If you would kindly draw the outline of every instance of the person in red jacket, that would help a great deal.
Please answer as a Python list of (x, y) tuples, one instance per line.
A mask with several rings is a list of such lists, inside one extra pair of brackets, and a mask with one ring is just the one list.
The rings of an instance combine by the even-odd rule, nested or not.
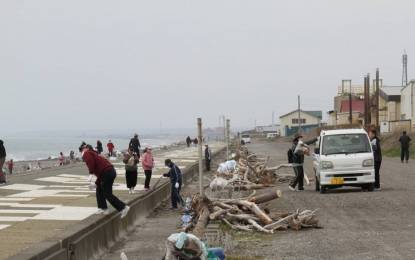
[(129, 206), (126, 205), (113, 194), (112, 189), (113, 184), (116, 177), (116, 172), (112, 164), (105, 158), (99, 155), (93, 150), (88, 148), (88, 144), (82, 143), (79, 149), (82, 153), (82, 157), (88, 168), (90, 174), (94, 174), (97, 178), (95, 183), (96, 187), (96, 195), (98, 207), (104, 211), (107, 211), (107, 205), (106, 200), (108, 200), (111, 205), (121, 213), (121, 218), (124, 218), (127, 214), (129, 210)]
[(108, 144), (107, 142), (107, 147), (109, 154), (110, 157), (114, 156), (114, 149), (115, 147), (111, 140), (109, 140)]

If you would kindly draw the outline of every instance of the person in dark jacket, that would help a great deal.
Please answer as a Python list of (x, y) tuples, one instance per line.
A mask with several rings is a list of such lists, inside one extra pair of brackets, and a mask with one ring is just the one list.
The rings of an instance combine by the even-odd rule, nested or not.
[(304, 152), (300, 149), (296, 149), (299, 144), (302, 145), (310, 145), (316, 142), (317, 138), (313, 139), (309, 141), (303, 142), (302, 138), (304, 137), (300, 134), (296, 134), (293, 140), (292, 146), (291, 149), (293, 153), (293, 161), (294, 167), (293, 167), (295, 174), (295, 178), (289, 185), (289, 189), (293, 191), (295, 191), (295, 187), (296, 187), (298, 183), (298, 190), (300, 191), (304, 190), (304, 170), (303, 166), (304, 162)]
[(376, 129), (371, 128), (373, 129), (370, 129), (368, 134), (370, 139), (374, 157), (375, 180), (375, 189), (380, 190), (380, 169), (382, 161), (382, 154), (381, 150), (380, 141), (377, 135), (377, 133)]
[(103, 145), (101, 141), (99, 140), (97, 140), (97, 144), (96, 149), (97, 153), (100, 154), (103, 152)]
[(405, 132), (404, 130), (403, 133), (399, 140), (399, 141), (401, 144), (401, 162), (404, 163), (404, 158), (406, 161), (407, 164), (409, 160), (409, 150), (411, 139), (407, 134), (406, 130)]
[(96, 153), (95, 151), (91, 150), (89, 146), (83, 143), (79, 149), (82, 153), (82, 157), (88, 168), (90, 174), (96, 176), (96, 196), (97, 200), (98, 208), (104, 211), (107, 211), (107, 205), (106, 200), (108, 200), (111, 205), (121, 213), (121, 218), (124, 218), (127, 214), (129, 210), (129, 206), (128, 206), (116, 197), (113, 193), (112, 187), (116, 176), (116, 172), (112, 164), (108, 160), (101, 156)]
[(205, 159), (206, 171), (210, 171), (211, 167), (210, 167), (212, 155), (211, 156), (211, 151), (208, 145), (206, 143), (205, 148)]
[(171, 197), (172, 209), (177, 209), (177, 204), (178, 202), (182, 204), (183, 204), (183, 201), (180, 195), (180, 192), (182, 184), (182, 175), (180, 170), (178, 166), (173, 163), (170, 159), (166, 159), (165, 161), (165, 165), (170, 168), (169, 172), (162, 175), (165, 177), (169, 177), (170, 178), (171, 186)]
[(126, 175), (126, 184), (130, 194), (133, 194), (137, 183), (138, 169), (137, 165), (139, 161), (139, 159), (136, 153), (130, 148), (128, 151), (128, 153), (124, 154), (124, 156), (123, 161), (125, 165)]
[(187, 147), (190, 147), (190, 145), (192, 142), (192, 141), (189, 135), (186, 139), (186, 143)]
[(138, 157), (139, 159), (140, 157), (140, 150), (141, 146), (138, 136), (138, 134), (135, 134), (133, 138), (130, 141), (129, 145), (129, 149), (131, 149)]
[(0, 140), (0, 174), (3, 174), (3, 166), (5, 162), (6, 158), (6, 149), (5, 149), (3, 140)]

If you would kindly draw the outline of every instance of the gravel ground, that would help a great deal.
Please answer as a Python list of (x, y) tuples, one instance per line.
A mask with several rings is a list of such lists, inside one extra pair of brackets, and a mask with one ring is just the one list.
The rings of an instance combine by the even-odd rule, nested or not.
[[(377, 192), (363, 192), (358, 188), (344, 188), (330, 191), (326, 194), (320, 194), (314, 191), (314, 183), (306, 187), (304, 192), (290, 192), (287, 185), (280, 185), (284, 197), (273, 202), (271, 208), (275, 210), (315, 209), (319, 208), (318, 215), (322, 229), (313, 229), (297, 231), (286, 231), (263, 237), (260, 241), (242, 243), (232, 250), (243, 256), (260, 256), (264, 259), (415, 259), (415, 202), (413, 198), (415, 182), (413, 177), (415, 173), (413, 161), (408, 164), (401, 164), (399, 159), (384, 158), (381, 173), (381, 184), (382, 190)], [(271, 156), (270, 165), (286, 162), (286, 154), (289, 144), (284, 142), (277, 142), (255, 141), (248, 147), (251, 151)], [(306, 172), (310, 179), (314, 179), (310, 157), (306, 163)]]
[[(326, 194), (320, 194), (314, 191), (314, 183), (305, 187), (305, 192), (293, 192), (288, 190), (287, 184), (282, 184), (277, 187), (283, 191), (283, 197), (272, 202), (268, 207), (273, 211), (293, 211), (297, 209), (319, 209), (318, 215), (322, 229), (311, 229), (296, 231), (279, 231), (272, 235), (250, 234), (232, 231), (230, 246), (223, 245), (227, 250), (228, 259), (248, 260), (261, 259), (415, 259), (415, 202), (413, 198), (415, 181), (415, 163), (401, 164), (399, 159), (384, 158), (381, 173), (381, 182), (382, 190), (378, 192), (363, 192), (358, 188), (344, 188), (330, 191)], [(176, 231), (178, 220), (180, 216), (179, 212), (171, 212), (167, 210), (159, 210), (133, 232), (122, 242), (117, 244), (103, 259), (119, 259), (120, 251), (126, 251), (130, 259), (160, 259), (164, 251), (164, 240), (171, 233)], [(255, 140), (247, 147), (252, 151), (257, 153), (272, 156), (269, 165), (275, 165), (286, 162), (286, 152), (290, 144), (282, 141), (265, 141)], [(306, 172), (311, 180), (313, 177), (310, 157), (306, 162)]]

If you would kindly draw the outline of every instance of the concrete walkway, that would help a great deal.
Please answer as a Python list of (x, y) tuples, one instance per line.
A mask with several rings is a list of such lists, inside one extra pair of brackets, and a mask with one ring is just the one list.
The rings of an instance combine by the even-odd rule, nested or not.
[[(37, 172), (33, 174), (11, 176), (7, 185), (0, 186), (0, 259), (5, 259), (48, 238), (52, 238), (56, 235), (61, 233), (88, 219), (99, 219), (103, 216), (97, 215), (95, 191), (89, 191), (87, 182), (88, 172), (83, 164), (63, 167)], [(196, 147), (177, 147), (159, 151), (155, 154), (156, 166), (153, 172), (152, 185), (168, 170), (164, 166), (164, 160), (169, 157), (182, 169), (195, 164), (198, 160)], [(125, 174), (124, 165), (119, 161), (112, 161), (118, 173), (114, 185), (114, 193), (123, 201), (128, 202), (147, 193), (143, 190), (144, 177), (143, 170), (139, 168), (139, 176), (136, 194), (129, 194), (125, 184)], [(219, 150), (223, 145), (219, 143), (210, 144), (212, 151)], [(167, 181), (163, 179), (161, 183)]]

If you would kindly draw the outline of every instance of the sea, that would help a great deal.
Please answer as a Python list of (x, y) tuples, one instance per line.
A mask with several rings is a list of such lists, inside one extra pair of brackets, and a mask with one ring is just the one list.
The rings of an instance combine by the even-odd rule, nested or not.
[[(73, 131), (69, 132), (62, 132), (55, 131), (51, 132), (32, 132), (4, 135), (0, 136), (4, 143), (7, 154), (7, 159), (12, 159), (16, 161), (25, 161), (49, 159), (53, 159), (58, 157), (61, 151), (67, 157), (72, 150), (76, 155), (79, 153), (78, 148), (82, 141), (95, 147), (98, 139), (103, 143), (104, 152), (106, 150), (106, 145), (110, 139), (115, 146), (115, 150), (122, 151), (127, 149), (130, 140), (134, 134), (128, 134), (121, 132), (96, 133), (90, 132), (86, 134), (81, 132), (79, 133)], [(142, 148), (149, 147), (156, 149), (160, 147), (169, 145), (180, 142), (184, 142), (186, 137), (195, 132), (188, 129), (188, 131), (174, 131), (167, 133), (153, 133), (149, 132), (145, 134), (139, 134), (140, 143)]]

